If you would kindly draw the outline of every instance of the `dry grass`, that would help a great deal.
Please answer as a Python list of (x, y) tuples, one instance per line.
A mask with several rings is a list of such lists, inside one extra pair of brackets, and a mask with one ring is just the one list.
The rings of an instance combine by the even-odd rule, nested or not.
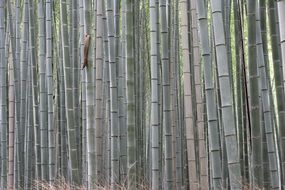
[[(48, 182), (44, 181), (36, 181), (34, 182), (34, 186), (36, 189), (49, 190), (86, 190), (86, 187), (82, 186), (77, 186), (70, 184), (63, 178), (58, 178), (54, 183), (50, 184)], [(94, 190), (111, 190), (111, 186), (103, 186), (105, 187), (99, 186), (95, 186)], [(143, 190), (148, 190), (150, 189), (149, 186), (143, 183), (138, 185), (138, 189)], [(127, 190), (127, 188), (125, 186), (118, 184), (116, 185), (116, 189), (121, 190)]]
[[(54, 183), (50, 184), (48, 182), (44, 181), (35, 181), (34, 184), (35, 189), (50, 190), (86, 190), (86, 187), (82, 186), (75, 186), (70, 184), (63, 178), (58, 178)], [(254, 188), (249, 185), (250, 184), (246, 184), (242, 186), (244, 190), (264, 190), (263, 188), (255, 187)], [(143, 190), (149, 190), (150, 188), (148, 184), (147, 183), (143, 183), (138, 185), (138, 189)], [(95, 186), (94, 190), (111, 190), (111, 186), (103, 186), (105, 187), (99, 186)], [(125, 186), (121, 185), (117, 184), (119, 185), (116, 185), (116, 189), (121, 190), (127, 190), (127, 188)]]
[(75, 186), (68, 183), (66, 181), (64, 178), (57, 178), (56, 181), (51, 184), (46, 181), (34, 181), (34, 187), (35, 185), (36, 189), (49, 190), (83, 190), (87, 189), (83, 186)]
[(265, 190), (262, 188), (256, 187), (252, 187), (249, 185), (244, 185), (243, 188), (245, 190)]

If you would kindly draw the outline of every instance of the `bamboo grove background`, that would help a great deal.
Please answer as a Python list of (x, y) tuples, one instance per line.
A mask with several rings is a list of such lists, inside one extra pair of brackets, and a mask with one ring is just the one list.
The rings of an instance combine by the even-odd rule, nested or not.
[[(1, 189), (41, 189), (35, 181), (53, 185), (60, 177), (68, 184), (91, 189), (102, 187), (114, 189), (192, 189), (285, 189), (285, 99), (284, 95), (285, 57), (285, 0), (106, 0), (0, 0), (0, 140), (0, 183)], [(88, 57), (88, 65), (83, 70), (85, 38), (86, 33), (91, 36)]]

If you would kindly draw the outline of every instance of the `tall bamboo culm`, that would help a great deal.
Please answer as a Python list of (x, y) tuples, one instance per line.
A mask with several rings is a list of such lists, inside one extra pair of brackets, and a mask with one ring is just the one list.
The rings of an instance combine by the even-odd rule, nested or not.
[(282, 188), (284, 179), (283, 133), (284, 113), (284, 58), (283, 0), (275, 1), (260, 0), (256, 1), (224, 0), (201, 1), (197, 0), (124, 0), (106, 1), (100, 0), (58, 1), (42, 0), (8, 1), (0, 0), (0, 162), (0, 189), (9, 189), (111, 189), (278, 189)]

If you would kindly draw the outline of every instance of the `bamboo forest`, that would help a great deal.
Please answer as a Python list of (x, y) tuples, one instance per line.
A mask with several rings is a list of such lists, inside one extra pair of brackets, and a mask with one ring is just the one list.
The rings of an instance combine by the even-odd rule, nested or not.
[(86, 190), (202, 190), (285, 190), (285, 0), (0, 0), (0, 190), (18, 190)]

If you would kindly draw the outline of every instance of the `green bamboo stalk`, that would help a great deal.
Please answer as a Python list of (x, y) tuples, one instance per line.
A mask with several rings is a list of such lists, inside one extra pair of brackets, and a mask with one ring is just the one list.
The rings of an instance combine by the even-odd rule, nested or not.
[(208, 163), (206, 151), (206, 146), (204, 130), (203, 109), (204, 105), (203, 104), (202, 90), (201, 81), (201, 71), (200, 60), (199, 39), (198, 32), (196, 0), (192, 0), (191, 3), (192, 25), (193, 51), (194, 73), (194, 79), (195, 91), (196, 103), (197, 119), (196, 124), (198, 129), (199, 155), (199, 165), (200, 185), (202, 189), (206, 189), (209, 187), (208, 176)]
[[(256, 23), (256, 37), (257, 53), (259, 69), (259, 73), (261, 81), (260, 84), (261, 95), (263, 116), (264, 116), (265, 130), (266, 139), (267, 143), (267, 148), (268, 158), (270, 158), (270, 162), (269, 167), (271, 179), (271, 186), (274, 190), (276, 188), (280, 188), (279, 185), (279, 175), (277, 165), (277, 155), (274, 136), (273, 123), (272, 112), (271, 107), (271, 103), (269, 98), (268, 75), (266, 67), (266, 61), (264, 55), (264, 48), (262, 38), (261, 29), (260, 12), (259, 8), (260, 4), (259, 3), (257, 8)], [(262, 173), (258, 175), (262, 176)]]
[[(284, 24), (285, 16), (285, 10), (284, 12), (285, 6), (285, 0), (280, 0), (278, 1), (277, 2), (278, 15), (279, 23), (280, 40), (281, 56), (281, 60), (282, 60), (281, 64), (283, 68), (283, 77), (285, 76), (285, 28)], [(281, 147), (284, 147), (285, 143), (284, 136), (285, 138), (285, 132), (284, 127), (279, 126), (279, 139), (280, 147), (281, 153), (280, 151), (281, 158), (280, 163), (281, 161), (281, 166), (282, 176), (281, 174), (282, 180), (282, 188), (285, 188), (285, 183), (284, 185), (285, 179), (285, 152), (283, 148)], [(283, 86), (285, 86), (285, 82), (284, 77), (283, 80)], [(281, 124), (284, 125), (284, 124), (285, 123)]]
[(218, 70), (216, 58), (216, 49), (215, 51), (214, 41), (214, 37), (213, 39), (214, 33), (212, 29), (210, 40), (211, 39), (212, 39), (211, 46), (212, 52), (215, 52), (215, 53), (212, 54), (213, 57), (211, 61), (212, 61), (213, 64), (215, 64), (214, 73), (215, 91), (216, 103), (218, 110), (217, 114), (218, 118), (219, 129), (220, 137), (221, 154), (222, 174), (222, 187), (225, 188), (229, 188), (229, 174), (227, 162), (227, 154), (225, 138), (224, 133), (224, 129), (222, 119), (221, 99), (220, 92), (220, 85), (218, 79)]
[(38, 4), (38, 20), (39, 30), (38, 28), (39, 34), (38, 33), (39, 39), (39, 43), (38, 41), (39, 47), (38, 55), (39, 71), (39, 81), (40, 97), (40, 101), (39, 103), (40, 107), (39, 111), (40, 111), (40, 134), (41, 164), (41, 180), (48, 180), (48, 136), (47, 115), (48, 115), (46, 106), (47, 100), (46, 79), (46, 68), (45, 59), (46, 53), (45, 55), (46, 50), (45, 37), (45, 26), (43, 1), (39, 1)]
[(76, 140), (78, 152), (79, 164), (79, 174), (82, 178), (83, 167), (82, 162), (81, 137), (80, 118), (80, 83), (81, 79), (80, 74), (80, 56), (77, 56), (81, 53), (78, 51), (79, 47), (78, 42), (79, 44), (78, 33), (78, 24), (79, 26), (78, 19), (78, 1), (74, 0), (72, 2), (72, 24), (71, 22), (72, 28), (72, 33), (71, 37), (72, 41), (72, 52), (71, 54), (75, 57), (72, 59), (73, 75), (73, 87), (74, 99), (73, 99), (75, 123), (76, 129)]
[[(53, 123), (55, 130), (55, 144), (56, 148), (55, 149), (55, 153), (56, 157), (54, 163), (55, 163), (56, 173), (60, 173), (61, 156), (60, 153), (61, 149), (60, 140), (60, 99), (59, 70), (59, 50), (58, 52), (59, 47), (57, 43), (54, 43), (53, 58), (53, 62), (54, 64), (52, 68), (52, 71), (54, 79), (53, 87), (54, 91), (53, 90), (54, 97), (53, 95), (54, 103), (53, 110), (54, 116)], [(53, 30), (53, 36), (54, 42), (56, 42), (59, 36), (57, 32), (59, 27), (54, 27)], [(53, 12), (53, 21), (56, 26), (57, 21), (56, 20), (56, 15), (54, 11)]]
[[(82, 109), (81, 118), (82, 122), (81, 123), (82, 131), (81, 135), (82, 143), (82, 165), (83, 171), (82, 175), (83, 179), (83, 183), (86, 187), (88, 185), (87, 178), (88, 173), (87, 172), (87, 143), (86, 134), (87, 119), (86, 110), (87, 112), (86, 103), (86, 79), (85, 74), (86, 76), (86, 70), (81, 70), (80, 75), (81, 80), (80, 84), (81, 92), (81, 111)], [(83, 1), (79, 1), (79, 17), (80, 33), (79, 31), (80, 37), (79, 36), (80, 42), (80, 63), (83, 64), (84, 62), (84, 30), (85, 26), (84, 19), (84, 8)]]
[(55, 161), (56, 157), (55, 150), (55, 129), (53, 121), (54, 116), (53, 111), (53, 75), (52, 71), (53, 59), (53, 55), (52, 51), (53, 47), (52, 38), (52, 26), (53, 28), (52, 19), (52, 1), (48, 0), (45, 5), (46, 9), (45, 19), (46, 27), (46, 72), (47, 102), (47, 106), (48, 116), (47, 120), (48, 124), (48, 151), (49, 159), (48, 157), (49, 177), (49, 181), (50, 183), (54, 182), (56, 175)]
[[(88, 184), (88, 188), (92, 189), (95, 184), (95, 183), (99, 183), (97, 173), (97, 165), (95, 156), (96, 152), (95, 138), (95, 113), (94, 96), (95, 90), (93, 85), (94, 79), (93, 67), (94, 65), (93, 55), (93, 51), (91, 51), (94, 47), (94, 36), (95, 36), (92, 29), (93, 25), (93, 14), (91, 8), (91, 2), (90, 0), (86, 0), (84, 1), (85, 21), (85, 29), (84, 31), (86, 35), (87, 33), (91, 37), (89, 45), (89, 51), (87, 59), (88, 61), (88, 65), (86, 69), (86, 87), (85, 85), (86, 91), (86, 100), (87, 128), (86, 134), (87, 138), (87, 156), (88, 180), (87, 178)], [(85, 35), (84, 40), (86, 37)]]
[[(60, 142), (61, 148), (60, 152), (61, 156), (61, 174), (65, 179), (65, 180), (69, 181), (68, 168), (68, 162), (67, 164), (68, 156), (68, 148), (67, 129), (66, 109), (65, 87), (64, 74), (63, 58), (62, 51), (60, 51), (59, 55), (59, 81), (60, 87), (59, 85), (60, 91), (59, 89), (60, 97), (60, 106), (59, 110), (60, 118)], [(61, 42), (62, 40), (61, 34), (59, 34), (59, 40), (57, 41)], [(62, 45), (63, 44), (59, 43), (59, 50), (62, 50)]]
[(190, 72), (189, 42), (188, 32), (189, 24), (188, 26), (189, 20), (187, 10), (188, 5), (186, 0), (180, 0), (181, 14), (181, 45), (182, 57), (183, 67), (184, 87), (184, 91), (185, 117), (184, 115), (185, 121), (186, 132), (187, 148), (187, 159), (189, 180), (189, 184), (191, 189), (198, 189), (198, 179), (196, 167), (195, 145), (194, 144), (193, 114), (192, 101), (192, 95), (191, 91), (192, 87)]
[(32, 174), (34, 172), (35, 166), (34, 168), (34, 163), (31, 161), (34, 159), (33, 150), (34, 146), (33, 141), (33, 114), (33, 106), (32, 101), (33, 103), (32, 90), (32, 79), (31, 75), (32, 67), (31, 61), (30, 60), (28, 64), (27, 85), (27, 112), (27, 124), (25, 130), (25, 155), (29, 155), (24, 157), (25, 168), (24, 175), (25, 173), (24, 180), (25, 180), (24, 184), (24, 188), (26, 189), (30, 189), (32, 184), (33, 177)]
[(99, 179), (100, 184), (104, 178), (103, 171), (103, 135), (102, 110), (103, 88), (103, 82), (102, 84), (103, 76), (103, 34), (104, 30), (103, 19), (102, 20), (104, 7), (103, 6), (103, 1), (99, 0), (97, 0), (97, 11), (96, 20), (97, 18), (96, 25), (97, 23), (96, 30), (96, 83), (96, 87), (95, 92), (96, 100), (95, 104), (96, 104), (95, 116), (96, 118), (95, 122), (96, 130), (96, 159), (98, 168), (97, 169), (97, 175)]
[(25, 0), (24, 3), (23, 27), (23, 32), (21, 48), (20, 69), (21, 88), (20, 107), (20, 124), (18, 127), (18, 139), (19, 139), (18, 143), (19, 169), (19, 174), (18, 183), (19, 181), (18, 187), (24, 187), (24, 143), (26, 120), (26, 113), (27, 109), (26, 105), (27, 99), (27, 81), (28, 75), (27, 77), (28, 62), (27, 51), (26, 53), (28, 46), (28, 20), (29, 16), (28, 7), (28, 0)]
[(67, 112), (66, 116), (67, 118), (68, 133), (69, 151), (70, 159), (71, 163), (70, 167), (71, 167), (72, 180), (75, 184), (79, 184), (80, 183), (79, 179), (78, 170), (78, 155), (76, 143), (76, 134), (74, 119), (73, 101), (72, 84), (72, 77), (70, 73), (71, 66), (69, 54), (69, 44), (68, 40), (69, 38), (67, 26), (67, 21), (66, 2), (65, 0), (61, 0), (60, 3), (61, 23), (62, 47), (64, 70), (64, 79), (66, 87), (65, 90), (65, 96)]
[(5, 43), (6, 42), (7, 44), (8, 34), (5, 30), (8, 30), (8, 27), (5, 27), (5, 11), (4, 7), (6, 6), (6, 1), (2, 0), (0, 2), (0, 63), (1, 61), (0, 70), (0, 77), (1, 75), (0, 84), (1, 91), (0, 94), (0, 103), (1, 109), (0, 116), (0, 120), (1, 132), (0, 130), (1, 138), (1, 188), (4, 189), (6, 188), (7, 178), (7, 135), (8, 119), (7, 114), (8, 116), (7, 108), (8, 110), (7, 99), (7, 91), (8, 81), (7, 77), (8, 77), (7, 73), (8, 73), (7, 61), (8, 51), (6, 50), (7, 46)]
[[(105, 176), (107, 176), (107, 183), (110, 184), (111, 164), (111, 137), (110, 132), (111, 128), (110, 107), (110, 87), (109, 66), (109, 56), (108, 41), (107, 28), (106, 13), (107, 12), (103, 11), (103, 15), (104, 33), (104, 46), (103, 44), (104, 50), (104, 57), (103, 72), (104, 88), (105, 104), (105, 113), (105, 124), (106, 128), (104, 132), (105, 136), (105, 151), (105, 160), (104, 164), (105, 168)], [(103, 3), (105, 3), (104, 0)], [(105, 5), (102, 6), (105, 7)]]
[(135, 81), (134, 70), (135, 72), (134, 53), (134, 46), (133, 44), (134, 40), (133, 23), (134, 19), (133, 6), (134, 4), (132, 0), (126, 0), (126, 57), (126, 65), (127, 95), (126, 97), (127, 101), (127, 152), (128, 158), (127, 156), (128, 168), (128, 189), (135, 189), (137, 185), (137, 173), (136, 142), (136, 129), (135, 125), (136, 121), (135, 112), (136, 108), (135, 101), (135, 87), (134, 85)]
[[(10, 49), (9, 54), (9, 79), (8, 96), (9, 102), (8, 115), (9, 119), (8, 124), (8, 169), (7, 176), (8, 174), (7, 181), (7, 188), (8, 190), (12, 190), (15, 189), (14, 182), (14, 142), (15, 114), (15, 103), (14, 76), (14, 72), (13, 63), (11, 53), (12, 50)], [(11, 48), (11, 44), (10, 47)]]
[(159, 140), (158, 142), (159, 136), (159, 120), (158, 113), (159, 115), (158, 106), (158, 74), (157, 45), (157, 30), (156, 1), (154, 0), (150, 0), (149, 4), (150, 4), (149, 8), (150, 18), (150, 38), (151, 46), (150, 50), (151, 62), (151, 157), (151, 164), (152, 168), (150, 169), (152, 170), (151, 177), (152, 175), (151, 183), (151, 187), (153, 190), (155, 189), (159, 189), (160, 182), (159, 173)]
[[(227, 53), (229, 64), (229, 70), (231, 81), (232, 86), (231, 84), (232, 93), (235, 94), (235, 92), (234, 87), (235, 89), (234, 82), (234, 70), (232, 65), (233, 65), (232, 55), (231, 40), (232, 42), (231, 29), (232, 11), (232, 1), (230, 0), (223, 0), (226, 1), (222, 4), (224, 4), (224, 16), (225, 32), (227, 48)], [(233, 105), (236, 109), (236, 98), (234, 95), (233, 98)], [(234, 110), (235, 116), (235, 120), (236, 118), (236, 110), (235, 108)]]
[(173, 24), (174, 30), (173, 34), (174, 52), (173, 51), (174, 57), (173, 74), (174, 74), (173, 78), (174, 94), (174, 108), (175, 120), (174, 124), (176, 127), (176, 153), (175, 151), (176, 157), (176, 188), (179, 188), (178, 189), (183, 187), (183, 178), (182, 157), (182, 149), (183, 151), (181, 137), (182, 136), (181, 129), (182, 128), (180, 115), (181, 109), (179, 102), (181, 98), (180, 95), (180, 88), (179, 84), (180, 80), (179, 71), (179, 60), (180, 56), (179, 45), (179, 14), (178, 16), (179, 10), (179, 1), (175, 1), (177, 2), (174, 2), (174, 11), (175, 11), (174, 15)]
[(37, 56), (36, 48), (35, 43), (36, 39), (35, 34), (35, 20), (34, 15), (35, 11), (34, 10), (34, 5), (33, 1), (29, 0), (29, 33), (30, 53), (30, 60), (32, 67), (31, 78), (32, 76), (32, 88), (31, 90), (33, 94), (32, 93), (33, 101), (32, 100), (33, 108), (33, 116), (34, 114), (33, 120), (33, 124), (34, 130), (33, 128), (34, 134), (35, 152), (35, 162), (36, 164), (35, 173), (33, 174), (36, 179), (38, 179), (40, 175), (40, 166), (41, 168), (40, 161), (40, 137), (39, 116), (39, 112), (38, 87), (37, 66), (36, 56)]
[[(147, 126), (146, 124), (147, 116), (146, 112), (150, 110), (150, 106), (147, 106), (151, 103), (150, 102), (146, 100), (147, 93), (146, 93), (149, 88), (146, 79), (149, 78), (150, 74), (150, 58), (148, 54), (148, 49), (151, 49), (147, 46), (148, 42), (147, 40), (148, 32), (148, 27), (147, 29), (148, 24), (144, 18), (146, 18), (147, 11), (146, 2), (147, 1), (142, 1), (142, 5), (140, 15), (140, 25), (139, 30), (141, 31), (140, 44), (142, 50), (140, 52), (139, 73), (140, 79), (144, 79), (143, 80), (139, 80), (139, 90), (140, 94), (139, 99), (140, 109), (141, 107), (140, 118), (141, 118), (140, 125), (141, 130), (140, 137), (140, 143), (139, 154), (142, 155), (146, 155), (146, 145), (147, 147), (146, 141), (147, 132), (146, 130)], [(140, 184), (144, 184), (147, 176), (147, 172), (146, 168), (148, 167), (147, 157), (145, 156), (141, 158), (141, 177), (140, 175), (141, 180)], [(148, 63), (146, 64), (143, 63)]]
[(248, 51), (249, 73), (249, 94), (250, 106), (251, 128), (252, 126), (251, 132), (252, 154), (252, 183), (253, 187), (262, 187), (262, 183), (263, 179), (261, 173), (262, 175), (262, 139), (261, 135), (262, 133), (260, 125), (259, 100), (258, 96), (259, 96), (258, 73), (257, 61), (256, 56), (256, 1), (249, 1), (248, 4)]
[[(126, 79), (125, 74), (126, 66), (125, 61), (126, 63), (126, 51), (125, 47), (126, 43), (126, 16), (125, 12), (126, 6), (125, 0), (122, 0), (121, 11), (120, 15), (121, 15), (121, 28), (122, 32), (120, 37), (121, 45), (119, 51), (120, 61), (118, 69), (118, 96), (119, 100), (118, 101), (119, 109), (118, 109), (120, 132), (120, 184), (124, 185), (126, 177), (127, 177), (127, 137), (126, 116), (126, 108), (125, 104), (126, 100)], [(120, 26), (120, 25), (116, 25), (118, 31)]]
[(168, 22), (169, 28), (169, 37), (168, 35), (170, 48), (169, 51), (169, 57), (170, 69), (169, 67), (170, 73), (170, 102), (171, 100), (170, 107), (171, 126), (172, 140), (171, 138), (172, 143), (171, 144), (172, 148), (173, 168), (173, 189), (177, 189), (176, 183), (177, 184), (177, 180), (176, 175), (177, 177), (176, 164), (177, 161), (176, 156), (176, 127), (175, 123), (176, 119), (175, 110), (175, 99), (176, 101), (175, 92), (174, 72), (175, 65), (174, 58), (175, 51), (174, 50), (175, 44), (174, 39), (174, 29), (175, 29), (174, 25), (174, 21), (175, 17), (174, 18), (175, 11), (174, 2), (168, 4), (168, 12), (169, 10), (168, 16), (169, 24)]
[[(17, 72), (14, 72), (15, 78), (15, 84), (16, 90), (15, 94), (16, 104), (16, 120), (15, 133), (17, 134), (19, 123), (20, 125), (20, 95), (21, 97), (20, 90), (20, 85), (21, 81), (20, 76), (20, 47), (21, 29), (20, 25), (21, 19), (20, 0), (17, 0), (16, 3), (16, 17), (15, 36), (15, 55), (14, 70)], [(15, 178), (18, 179), (18, 172), (15, 172)], [(17, 154), (15, 154), (15, 160), (17, 160)], [(18, 171), (18, 167), (19, 166), (15, 167), (15, 170)], [(16, 151), (18, 151), (18, 146), (16, 146)], [(16, 185), (18, 181), (19, 180), (15, 180)], [(14, 141), (18, 141), (16, 137)]]
[[(14, 137), (15, 143), (14, 141), (15, 146), (15, 150), (14, 159), (16, 163), (18, 163), (18, 158), (19, 156), (15, 153), (18, 152), (18, 126), (20, 123), (20, 103), (21, 105), (20, 98), (21, 97), (20, 90), (20, 85), (21, 81), (20, 76), (20, 31), (21, 33), (20, 24), (20, 12), (21, 14), (20, 7), (20, 1), (18, 0), (16, 2), (16, 6), (15, 10), (16, 14), (15, 34), (15, 59), (14, 70), (16, 71), (14, 75), (15, 75), (15, 83), (16, 89), (15, 87), (15, 92), (16, 108), (15, 106), (16, 111), (16, 115), (15, 134), (15, 139)], [(19, 170), (19, 166), (20, 165), (16, 164), (14, 168), (14, 181), (15, 187), (18, 187)]]
[[(271, 81), (272, 75), (269, 70), (270, 68), (268, 64), (269, 62), (268, 49), (267, 30), (267, 26), (266, 7), (266, 2), (265, 0), (261, 0), (258, 2), (257, 9), (257, 16), (259, 16), (260, 23), (261, 37), (263, 53), (265, 67), (266, 69), (266, 76), (268, 81)], [(268, 82), (269, 97), (270, 103), (270, 109), (272, 116), (272, 120), (275, 126), (277, 127), (277, 122), (278, 124), (276, 112), (274, 106), (273, 91), (273, 87), (272, 89), (273, 84), (270, 82)], [(264, 157), (266, 154), (264, 151), (267, 149), (265, 148), (264, 147), (263, 151), (264, 167), (265, 167), (267, 167), (267, 171), (269, 166), (268, 160), (269, 159)], [(266, 182), (266, 186), (269, 182), (269, 176), (267, 172), (266, 174), (265, 168), (263, 169), (264, 173), (267, 177), (267, 179), (266, 180), (264, 176), (264, 185)], [(266, 139), (264, 133), (264, 125), (262, 131), (263, 132), (262, 136), (263, 140), (263, 144), (267, 145), (266, 144)], [(258, 17), (256, 21), (258, 25), (258, 19)], [(257, 30), (258, 28), (258, 26), (257, 25)], [(261, 104), (262, 106), (262, 101)]]
[(166, 1), (164, 0), (160, 0), (159, 3), (160, 22), (161, 44), (161, 54), (162, 74), (162, 78), (163, 110), (163, 125), (162, 123), (163, 131), (163, 135), (165, 139), (164, 141), (165, 165), (165, 183), (166, 181), (165, 188), (168, 189), (172, 189), (173, 187), (173, 171), (172, 144), (171, 123), (170, 110), (170, 83), (169, 74), (170, 76), (169, 69), (170, 71), (169, 62), (169, 57), (168, 53), (169, 43), (168, 30), (167, 15), (168, 13), (166, 7)]
[[(11, 3), (10, 1), (7, 2), (8, 6), (9, 24), (9, 32), (11, 43), (11, 49), (13, 65), (14, 65), (13, 67), (14, 73), (13, 71), (14, 76), (15, 84), (14, 82), (15, 88), (16, 93), (19, 89), (20, 88), (16, 88), (16, 82), (18, 86), (18, 77), (16, 69), (17, 64), (16, 61), (16, 49), (15, 51), (16, 46), (15, 29), (17, 27), (13, 27), (14, 25), (15, 20), (12, 16)], [(18, 92), (17, 96), (15, 92), (15, 99), (19, 98), (19, 94)], [(17, 109), (16, 112), (17, 113), (19, 112), (19, 109)], [(19, 117), (19, 114), (15, 114), (18, 115)], [(17, 100), (16, 101), (17, 103)]]
[(116, 43), (115, 39), (114, 18), (114, 5), (113, 1), (107, 1), (106, 6), (107, 21), (108, 37), (109, 59), (109, 63), (110, 91), (110, 97), (111, 111), (110, 109), (111, 117), (111, 177), (111, 184), (112, 188), (115, 188), (115, 185), (119, 183), (119, 156), (118, 149), (119, 141), (118, 137), (119, 137), (118, 114), (118, 106), (117, 83), (117, 71), (116, 67), (117, 67), (116, 62), (115, 51)]
[[(163, 131), (162, 122), (163, 124), (162, 117), (163, 112), (162, 109), (162, 90), (161, 79), (162, 81), (161, 72), (161, 51), (160, 53), (161, 45), (161, 39), (160, 19), (159, 4), (159, 0), (156, 0), (156, 9), (157, 15), (156, 13), (157, 19), (156, 18), (157, 22), (157, 41), (158, 65), (158, 105), (159, 115), (158, 113), (159, 121), (159, 130), (160, 128), (159, 135), (159, 157), (160, 155), (159, 163), (160, 181), (161, 181), (164, 179), (163, 172), (163, 153), (162, 155), (163, 147), (163, 141), (162, 143), (163, 137)], [(163, 188), (163, 184), (161, 183), (159, 188), (161, 189)]]
[(222, 121), (224, 132), (225, 141), (227, 153), (227, 160), (229, 172), (230, 180), (230, 188), (235, 189), (241, 189), (240, 179), (241, 181), (241, 176), (238, 147), (237, 141), (236, 126), (234, 118), (233, 101), (228, 66), (228, 62), (226, 52), (226, 48), (224, 30), (224, 26), (222, 17), (221, 6), (221, 1), (217, 1), (211, 0), (211, 8), (213, 25), (216, 56), (218, 67), (218, 77), (220, 89), (221, 97)]
[[(106, 150), (105, 157), (105, 165), (106, 163), (105, 169), (106, 171), (105, 176), (107, 176), (107, 184), (110, 184), (111, 180), (110, 175), (111, 177), (111, 126), (110, 99), (110, 86), (109, 67), (109, 50), (108, 45), (107, 24), (106, 11), (103, 11), (103, 15), (104, 33), (104, 46), (103, 44), (104, 50), (104, 59), (103, 72), (104, 70), (103, 76), (105, 83), (104, 89), (106, 98), (105, 103), (105, 120), (106, 124), (105, 137), (106, 138), (105, 145), (107, 152)], [(105, 7), (105, 4), (102, 6)]]
[(243, 123), (243, 118), (242, 118), (244, 110), (242, 105), (243, 101), (243, 97), (244, 91), (242, 87), (243, 87), (242, 66), (242, 58), (243, 56), (241, 55), (242, 51), (241, 49), (242, 45), (241, 35), (242, 35), (241, 27), (240, 6), (237, 1), (233, 1), (234, 19), (235, 41), (236, 50), (235, 48), (235, 58), (236, 68), (235, 66), (236, 72), (236, 76), (235, 81), (236, 79), (236, 95), (237, 93), (236, 102), (236, 112), (237, 124), (239, 136), (239, 146), (241, 165), (242, 180), (242, 184), (246, 183), (245, 170), (245, 164), (246, 160), (244, 160), (244, 151), (245, 149), (243, 141), (244, 137), (244, 132), (246, 125), (247, 124)]
[[(271, 46), (273, 51), (272, 52), (273, 65), (276, 93), (276, 102), (278, 121), (278, 131), (277, 129), (278, 139), (279, 139), (281, 135), (281, 129), (285, 121), (285, 105), (284, 100), (285, 96), (284, 92), (283, 75), (282, 68), (281, 57), (279, 49), (280, 49), (278, 35), (279, 34), (276, 22), (278, 21), (277, 14), (276, 3), (273, 1), (268, 1), (268, 14), (270, 31), (271, 41), (270, 39)], [(280, 141), (279, 142), (279, 148), (278, 150), (282, 149), (282, 145)], [(282, 166), (281, 169), (282, 171)]]
[(221, 182), (222, 175), (221, 172), (221, 161), (220, 156), (221, 148), (219, 144), (219, 127), (217, 115), (217, 107), (215, 97), (213, 75), (213, 71), (212, 73), (213, 67), (211, 61), (211, 51), (209, 41), (208, 27), (207, 18), (207, 10), (204, 1), (196, 0), (197, 6), (199, 34), (201, 46), (204, 65), (204, 74), (205, 88), (206, 100), (207, 116), (208, 132), (209, 152), (210, 166), (212, 174), (211, 176), (212, 184), (213, 189), (222, 189)]

